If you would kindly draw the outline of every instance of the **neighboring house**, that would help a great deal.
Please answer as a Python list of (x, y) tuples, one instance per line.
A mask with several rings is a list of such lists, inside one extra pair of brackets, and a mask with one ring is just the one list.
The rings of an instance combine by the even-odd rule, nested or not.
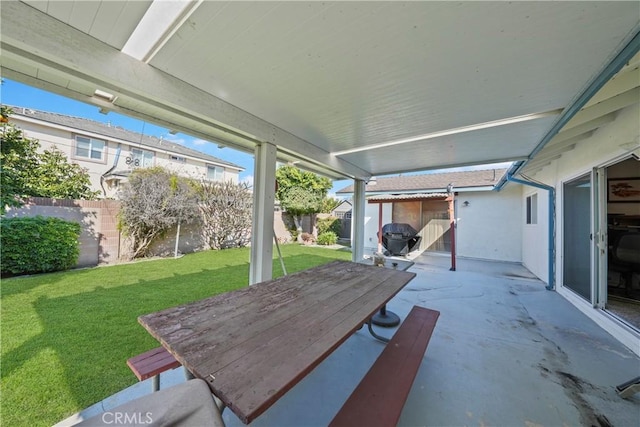
[(343, 200), (332, 210), (331, 215), (339, 219), (341, 223), (341, 229), (340, 234), (338, 237), (346, 239), (350, 239), (351, 235), (352, 204), (352, 202), (348, 200)]
[[(493, 191), (507, 169), (491, 169), (457, 172), (422, 174), (372, 179), (366, 186), (365, 231), (365, 253), (378, 251), (378, 232), (380, 225), (391, 223), (407, 223), (413, 227), (421, 238), (418, 250), (439, 253), (451, 253), (451, 243), (449, 206), (447, 188), (451, 183), (455, 194), (453, 203), (456, 221), (456, 254), (463, 257), (516, 262), (522, 262), (522, 226), (519, 220), (521, 209), (521, 190), (519, 185), (513, 185), (500, 192)], [(353, 191), (353, 187), (349, 186), (336, 193), (342, 196), (349, 196)]]
[(119, 185), (126, 181), (129, 175), (134, 169), (142, 167), (162, 166), (183, 176), (201, 180), (238, 182), (242, 167), (203, 153), (163, 139), (138, 133), (108, 124), (82, 118), (47, 112), (21, 107), (10, 107), (14, 110), (9, 120), (23, 131), (27, 137), (39, 140), (41, 151), (54, 146), (66, 154), (70, 162), (75, 163), (87, 169), (93, 189), (101, 192), (102, 197), (115, 199)]

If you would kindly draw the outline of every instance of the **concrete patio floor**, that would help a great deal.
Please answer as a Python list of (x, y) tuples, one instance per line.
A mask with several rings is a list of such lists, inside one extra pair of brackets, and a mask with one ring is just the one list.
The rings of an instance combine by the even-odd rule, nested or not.
[[(625, 400), (616, 395), (615, 386), (640, 375), (640, 359), (555, 292), (550, 291), (526, 269), (517, 264), (458, 259), (456, 272), (449, 271), (449, 257), (420, 255), (411, 269), (418, 276), (388, 304), (388, 309), (404, 318), (414, 304), (438, 310), (441, 315), (399, 422), (399, 426), (461, 426), (465, 425), (526, 426), (640, 426), (640, 393)], [(382, 350), (384, 343), (374, 340), (364, 327), (351, 337), (302, 381), (252, 424), (256, 426), (324, 426), (328, 423)], [(150, 392), (151, 386), (148, 380), (131, 387), (58, 424), (69, 425)], [(162, 375), (162, 388), (185, 380), (183, 370), (177, 369)], [(225, 410), (223, 417), (228, 427), (243, 425), (231, 411)], [(376, 328), (381, 335), (392, 335), (395, 329)]]

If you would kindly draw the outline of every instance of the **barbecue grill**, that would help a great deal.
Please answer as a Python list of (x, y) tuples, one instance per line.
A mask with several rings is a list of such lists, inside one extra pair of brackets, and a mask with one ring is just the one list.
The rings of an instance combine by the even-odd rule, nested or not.
[(418, 244), (421, 238), (422, 237), (417, 235), (418, 232), (410, 225), (405, 223), (390, 223), (382, 226), (382, 244), (386, 250), (384, 255), (405, 255), (413, 250)]

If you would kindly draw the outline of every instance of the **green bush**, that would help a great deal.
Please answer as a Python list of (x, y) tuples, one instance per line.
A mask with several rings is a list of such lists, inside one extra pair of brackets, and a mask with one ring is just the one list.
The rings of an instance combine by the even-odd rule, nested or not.
[(3, 218), (0, 222), (0, 268), (2, 275), (14, 275), (47, 272), (69, 269), (76, 264), (79, 254), (79, 244), (78, 240), (81, 230), (80, 223), (67, 221), (58, 218), (35, 216), (37, 217), (11, 218)]
[(326, 218), (318, 219), (317, 224), (318, 234), (322, 234), (326, 232), (333, 232), (336, 236), (341, 234), (341, 222), (339, 218), (333, 217), (328, 217)]
[(317, 238), (317, 244), (322, 245), (331, 245), (336, 244), (337, 240), (337, 234), (331, 231), (327, 231), (319, 234)]

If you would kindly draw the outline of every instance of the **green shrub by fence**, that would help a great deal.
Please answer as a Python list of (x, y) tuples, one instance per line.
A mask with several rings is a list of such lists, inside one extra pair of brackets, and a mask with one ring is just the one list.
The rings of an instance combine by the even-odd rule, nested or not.
[(317, 244), (322, 245), (331, 245), (336, 244), (337, 240), (337, 236), (334, 232), (330, 231), (326, 231), (326, 232), (319, 234), (317, 238)]
[(69, 269), (76, 264), (79, 254), (79, 245), (78, 240), (81, 230), (80, 223), (67, 221), (58, 218), (37, 216), (33, 217), (3, 218), (0, 222), (0, 269), (3, 275), (9, 274), (14, 275), (49, 272)]
[(326, 232), (333, 232), (336, 236), (340, 235), (341, 231), (341, 220), (335, 217), (329, 217), (323, 218), (317, 220), (318, 235), (322, 234)]

